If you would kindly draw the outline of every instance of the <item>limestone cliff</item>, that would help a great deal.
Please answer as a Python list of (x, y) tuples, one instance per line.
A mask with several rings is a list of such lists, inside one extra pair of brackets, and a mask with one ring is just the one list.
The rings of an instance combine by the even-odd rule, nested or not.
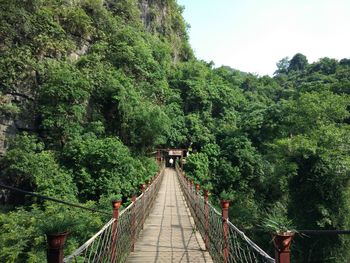
[(15, 0), (2, 3), (0, 7), (0, 67), (0, 155), (4, 154), (10, 137), (21, 131), (39, 132), (40, 122), (40, 116), (38, 112), (37, 93), (42, 81), (40, 65), (42, 60), (67, 60), (74, 63), (83, 55), (89, 52), (90, 46), (102, 39), (107, 39), (106, 32), (113, 29), (99, 29), (105, 26), (99, 22), (100, 17), (105, 16), (107, 12), (119, 17), (132, 25), (136, 23), (144, 26), (145, 30), (153, 34), (171, 47), (173, 62), (187, 60), (193, 55), (187, 40), (186, 26), (181, 14), (181, 8), (177, 5), (175, 0), (126, 0), (120, 1), (108, 0), (88, 1), (90, 0), (64, 1), (58, 7), (56, 1), (38, 1), (34, 0), (26, 1)]

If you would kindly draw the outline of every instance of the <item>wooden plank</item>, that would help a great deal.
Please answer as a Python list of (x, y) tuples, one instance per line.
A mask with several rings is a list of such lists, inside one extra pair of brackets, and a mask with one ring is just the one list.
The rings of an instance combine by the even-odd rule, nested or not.
[(212, 260), (209, 254), (205, 249), (204, 243), (199, 233), (195, 230), (193, 220), (190, 215), (177, 179), (176, 172), (172, 169), (166, 169), (163, 181), (154, 206), (149, 217), (146, 221), (142, 232), (135, 246), (135, 251), (131, 253), (128, 259), (127, 263), (148, 262), (156, 263), (161, 262), (204, 262), (211, 263)]

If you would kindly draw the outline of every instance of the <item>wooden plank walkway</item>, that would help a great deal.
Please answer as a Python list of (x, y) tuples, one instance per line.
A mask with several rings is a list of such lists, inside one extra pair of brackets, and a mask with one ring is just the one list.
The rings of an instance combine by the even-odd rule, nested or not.
[(162, 184), (153, 208), (149, 216), (145, 222), (144, 228), (135, 246), (135, 251), (131, 253), (128, 259), (127, 263), (142, 262), (151, 262), (155, 263), (162, 262), (204, 262), (211, 263), (213, 262), (209, 254), (205, 249), (204, 243), (199, 233), (194, 228), (194, 222), (186, 205), (178, 180), (176, 173), (173, 169), (166, 169)]

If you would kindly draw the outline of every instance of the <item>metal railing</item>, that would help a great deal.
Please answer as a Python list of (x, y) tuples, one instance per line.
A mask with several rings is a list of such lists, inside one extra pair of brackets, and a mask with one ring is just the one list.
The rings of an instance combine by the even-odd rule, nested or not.
[(114, 263), (125, 262), (129, 254), (133, 251), (135, 243), (143, 227), (144, 221), (148, 216), (151, 209), (154, 204), (155, 199), (159, 190), (164, 173), (164, 169), (162, 169), (147, 189), (142, 188), (142, 194), (136, 198), (134, 198), (131, 204), (119, 213), (119, 215), (109, 221), (92, 237), (70, 255), (65, 258), (63, 262), (89, 262)]
[(195, 222), (195, 224), (202, 237), (209, 252), (214, 262), (234, 263), (243, 262), (255, 263), (258, 262), (274, 263), (276, 261), (272, 258), (235, 226), (228, 219), (224, 214), (217, 211), (208, 201), (208, 194), (204, 192), (204, 196), (199, 190), (199, 187), (194, 186), (190, 181), (185, 178), (181, 170), (178, 167), (176, 168), (182, 191), (183, 191), (187, 204)]

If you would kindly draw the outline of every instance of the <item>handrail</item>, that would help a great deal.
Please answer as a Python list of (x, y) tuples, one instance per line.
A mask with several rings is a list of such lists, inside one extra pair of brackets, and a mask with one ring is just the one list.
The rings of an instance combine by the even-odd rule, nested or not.
[(132, 250), (135, 242), (141, 231), (145, 220), (154, 203), (155, 198), (159, 190), (164, 173), (164, 167), (158, 174), (156, 178), (149, 187), (138, 196), (135, 200), (119, 213), (118, 218), (113, 218), (107, 223), (93, 236), (71, 254), (64, 259), (65, 263), (71, 262), (73, 260), (87, 262), (124, 262), (129, 254)]
[(105, 224), (97, 233), (88, 240), (81, 246), (77, 249), (69, 256), (64, 259), (64, 262), (68, 262), (70, 261), (82, 253), (86, 248), (90, 246), (95, 239), (99, 236), (110, 226), (114, 223), (115, 219), (113, 218)]
[(226, 220), (230, 227), (234, 229), (242, 238), (260, 254), (264, 257), (265, 257), (271, 261), (269, 262), (275, 262), (275, 260), (271, 258), (268, 254), (257, 245), (249, 238), (245, 235), (245, 233), (240, 230), (231, 222), (227, 219)]
[(249, 238), (231, 222), (227, 218), (223, 218), (222, 214), (211, 204), (203, 197), (199, 191), (196, 191), (189, 181), (187, 181), (178, 167), (176, 169), (180, 183), (181, 188), (183, 192), (190, 211), (195, 220), (196, 226), (205, 241), (206, 247), (212, 257), (214, 262), (262, 262), (273, 263), (276, 261), (271, 257)]

